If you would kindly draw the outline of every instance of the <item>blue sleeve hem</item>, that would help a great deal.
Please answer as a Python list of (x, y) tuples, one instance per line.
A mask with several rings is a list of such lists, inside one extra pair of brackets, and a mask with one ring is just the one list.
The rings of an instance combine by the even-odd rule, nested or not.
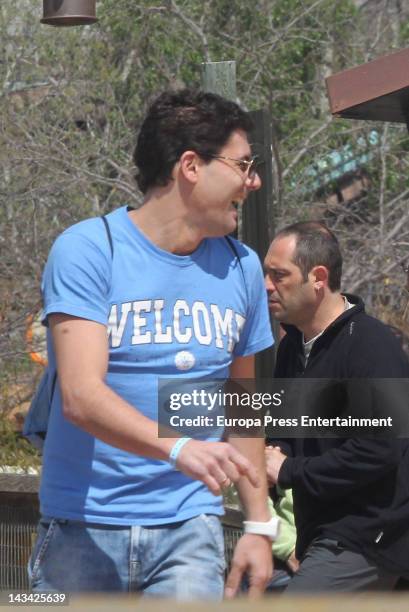
[(42, 318), (42, 322), (45, 322), (48, 316), (52, 314), (60, 313), (77, 317), (93, 321), (99, 323), (106, 326), (108, 321), (107, 320), (107, 314), (103, 315), (102, 313), (88, 308), (83, 308), (78, 306), (67, 304), (62, 302), (58, 302), (48, 306), (44, 309)]

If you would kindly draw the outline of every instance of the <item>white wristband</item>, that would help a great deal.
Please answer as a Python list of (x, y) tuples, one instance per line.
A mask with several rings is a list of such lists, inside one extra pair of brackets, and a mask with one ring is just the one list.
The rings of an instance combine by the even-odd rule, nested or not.
[(176, 464), (179, 453), (184, 445), (189, 441), (192, 439), (189, 437), (182, 437), (177, 440), (173, 446), (170, 452), (169, 457), (169, 462), (172, 466), (176, 468)]
[(271, 541), (275, 541), (279, 535), (280, 527), (280, 519), (277, 517), (272, 517), (269, 522), (243, 521), (244, 528), (244, 532), (251, 534), (264, 535), (268, 537)]

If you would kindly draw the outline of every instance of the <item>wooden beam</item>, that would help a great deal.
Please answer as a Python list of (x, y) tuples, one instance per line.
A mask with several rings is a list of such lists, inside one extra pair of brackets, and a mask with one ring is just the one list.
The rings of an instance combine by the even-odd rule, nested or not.
[(17, 493), (33, 493), (37, 494), (40, 482), (40, 477), (36, 475), (12, 473), (4, 473), (0, 472), (0, 492)]
[(326, 83), (331, 111), (334, 116), (344, 118), (408, 123), (409, 115), (409, 48), (379, 58), (367, 63), (338, 73), (327, 78)]

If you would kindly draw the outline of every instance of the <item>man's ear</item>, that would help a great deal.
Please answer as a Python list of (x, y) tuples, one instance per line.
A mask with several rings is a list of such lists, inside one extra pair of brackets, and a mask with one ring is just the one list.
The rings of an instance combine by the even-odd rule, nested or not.
[(198, 178), (198, 172), (200, 164), (200, 160), (197, 154), (193, 151), (188, 150), (184, 152), (180, 158), (179, 163), (179, 170), (182, 174), (184, 178), (188, 181), (192, 183), (196, 183)]
[(316, 290), (320, 290), (328, 286), (329, 274), (328, 269), (324, 266), (316, 266), (311, 270), (310, 275), (312, 275), (312, 279)]

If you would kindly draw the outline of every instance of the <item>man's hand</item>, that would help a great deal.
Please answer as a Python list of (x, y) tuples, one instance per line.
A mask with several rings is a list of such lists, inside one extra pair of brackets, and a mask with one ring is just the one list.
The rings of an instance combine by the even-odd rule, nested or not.
[(277, 484), (278, 480), (279, 472), (281, 468), (282, 464), (286, 458), (286, 455), (284, 455), (279, 447), (272, 447), (270, 446), (265, 449), (266, 469), (268, 482), (273, 485)]
[(296, 573), (299, 568), (300, 563), (299, 562), (295, 556), (295, 551), (293, 551), (287, 559), (286, 564), (291, 571), (292, 573)]
[(232, 482), (235, 483), (244, 477), (255, 487), (260, 487), (260, 479), (255, 469), (245, 457), (229, 443), (221, 442), (208, 442), (191, 440), (183, 446), (178, 455), (177, 462), (178, 469), (192, 478), (202, 481), (214, 495), (220, 495), (222, 488), (229, 486)]
[(246, 573), (249, 581), (249, 587), (248, 596), (251, 598), (261, 597), (272, 575), (273, 569), (272, 549), (270, 539), (265, 536), (250, 534), (244, 534), (238, 542), (235, 549), (230, 572), (226, 580), (225, 593), (225, 597), (229, 599), (233, 598), (237, 593), (244, 574)]

